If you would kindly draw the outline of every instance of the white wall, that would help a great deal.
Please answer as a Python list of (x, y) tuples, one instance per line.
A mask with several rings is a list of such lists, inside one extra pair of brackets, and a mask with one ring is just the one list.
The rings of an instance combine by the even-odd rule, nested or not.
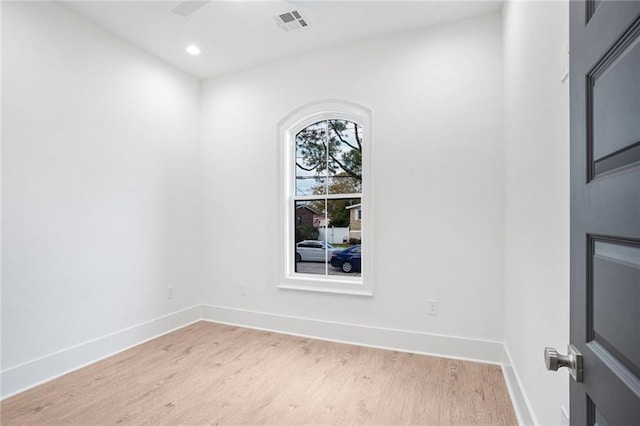
[[(98, 28), (56, 4), (47, 2), (2, 3), (2, 206), (2, 371), (199, 303), (200, 278), (199, 199), (199, 82)], [(166, 294), (168, 285), (175, 286), (175, 298), (168, 300)]]
[[(496, 14), (419, 31), (340, 46), (207, 80), (203, 83), (202, 102), (206, 260), (205, 303), (226, 307), (307, 318), (491, 340), (502, 341), (504, 316), (503, 295), (504, 180), (502, 133), (502, 48), (500, 15)], [(374, 255), (375, 294), (373, 298), (311, 293), (277, 289), (278, 278), (279, 180), (276, 123), (295, 108), (320, 99), (344, 99), (372, 108), (374, 147), (372, 169), (373, 224), (372, 247)], [(440, 316), (427, 316), (427, 299), (440, 301)], [(247, 296), (240, 296), (239, 284), (247, 285)]]
[(569, 301), (569, 158), (568, 79), (561, 83), (562, 73), (568, 62), (568, 2), (525, 2), (515, 1), (506, 3), (503, 13), (505, 111), (506, 217), (505, 263), (506, 287), (505, 341), (514, 369), (519, 377), (535, 421), (543, 425), (559, 425), (561, 404), (568, 410), (568, 375), (565, 371), (554, 373), (544, 371), (543, 348), (551, 345), (564, 352), (569, 341)]

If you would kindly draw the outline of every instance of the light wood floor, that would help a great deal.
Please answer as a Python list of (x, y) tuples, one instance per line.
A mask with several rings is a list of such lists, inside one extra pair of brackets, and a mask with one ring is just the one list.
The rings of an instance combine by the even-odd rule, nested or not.
[(40, 424), (110, 425), (115, 424), (194, 424), (315, 424), (347, 425), (366, 424), (392, 425), (401, 424), (424, 425), (513, 425), (517, 423), (501, 372), (498, 366), (341, 344), (204, 322), (198, 322), (20, 394), (1, 402), (1, 425)]

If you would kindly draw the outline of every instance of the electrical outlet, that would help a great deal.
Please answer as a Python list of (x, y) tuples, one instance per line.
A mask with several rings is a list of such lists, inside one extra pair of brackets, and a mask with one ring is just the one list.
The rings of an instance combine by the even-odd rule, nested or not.
[(563, 426), (568, 426), (570, 425), (569, 416), (563, 406), (561, 406), (561, 412), (560, 425)]
[(240, 294), (241, 296), (245, 296), (246, 294), (246, 284), (240, 284)]
[(429, 315), (438, 315), (438, 301), (436, 300), (428, 300), (427, 303), (427, 311)]
[(174, 286), (168, 286), (167, 289), (167, 298), (170, 299), (174, 297)]

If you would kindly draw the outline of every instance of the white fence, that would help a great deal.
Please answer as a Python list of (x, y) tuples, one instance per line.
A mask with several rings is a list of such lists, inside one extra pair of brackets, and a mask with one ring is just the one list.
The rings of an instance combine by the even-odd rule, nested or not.
[(332, 227), (328, 228), (319, 228), (319, 240), (325, 240), (332, 244), (347, 242), (349, 237), (349, 227)]

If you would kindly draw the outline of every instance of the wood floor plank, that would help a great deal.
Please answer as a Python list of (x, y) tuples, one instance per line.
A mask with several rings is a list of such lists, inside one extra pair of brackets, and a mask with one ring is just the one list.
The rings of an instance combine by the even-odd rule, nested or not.
[(199, 322), (118, 354), (3, 401), (0, 406), (0, 424), (5, 425), (176, 425), (225, 424), (300, 425), (516, 425), (517, 421), (499, 366), (355, 346), (205, 322)]

